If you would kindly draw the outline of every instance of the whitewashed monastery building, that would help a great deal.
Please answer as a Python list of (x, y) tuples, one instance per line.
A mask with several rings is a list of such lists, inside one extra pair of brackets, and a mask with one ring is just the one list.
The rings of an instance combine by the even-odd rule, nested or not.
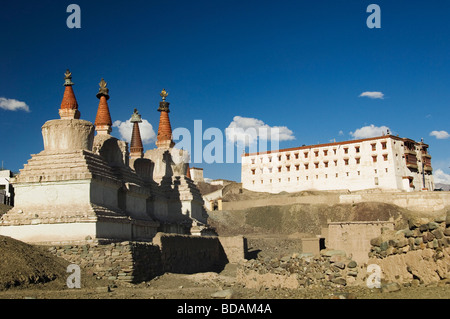
[(257, 153), (243, 154), (241, 179), (243, 188), (253, 191), (275, 193), (284, 192), (297, 192), (307, 190), (347, 190), (352, 191), (374, 189), (408, 191), (434, 190), (434, 184), (430, 156), (427, 144), (409, 139), (391, 135), (389, 134), (378, 137), (325, 144), (307, 146)]

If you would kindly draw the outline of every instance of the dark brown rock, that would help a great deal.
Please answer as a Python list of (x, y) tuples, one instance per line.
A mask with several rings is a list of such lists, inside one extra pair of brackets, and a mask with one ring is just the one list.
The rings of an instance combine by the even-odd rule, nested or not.
[(435, 236), (434, 237), (437, 239), (439, 239), (443, 238), (444, 234), (442, 230), (439, 228), (434, 229), (431, 233)]

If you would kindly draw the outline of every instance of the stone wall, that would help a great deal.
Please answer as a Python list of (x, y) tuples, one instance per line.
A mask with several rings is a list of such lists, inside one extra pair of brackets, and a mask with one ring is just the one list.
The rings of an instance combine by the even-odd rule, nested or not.
[(433, 212), (440, 211), (450, 206), (450, 192), (434, 192), (428, 191), (426, 192), (419, 192), (403, 193), (389, 192), (350, 194), (351, 195), (345, 194), (339, 196), (339, 202), (342, 204), (351, 204), (363, 202), (381, 202), (395, 205), (415, 211), (424, 212)]
[(426, 218), (414, 218), (409, 220), (409, 227), (398, 231), (385, 231), (379, 236), (371, 240), (371, 247), (369, 263), (376, 264), (380, 266), (384, 280), (393, 282), (406, 283), (427, 284), (444, 280), (450, 280), (450, 213), (449, 215), (436, 218), (431, 220)]
[(149, 280), (162, 273), (160, 250), (158, 246), (151, 243), (133, 242), (123, 242), (119, 243), (103, 244), (96, 243), (74, 244), (65, 244), (50, 246), (45, 246), (50, 252), (71, 262), (78, 265), (88, 273), (100, 279), (107, 279), (115, 281), (134, 282), (140, 282)]
[(49, 245), (43, 245), (48, 251), (73, 263), (78, 265), (88, 273), (100, 279), (137, 283), (150, 280), (166, 272), (181, 273), (190, 273), (214, 271), (221, 271), (227, 263), (238, 263), (244, 260), (246, 251), (246, 241), (242, 236), (230, 237), (206, 237), (158, 233), (152, 243), (146, 242), (131, 242), (101, 243), (96, 240), (89, 240), (83, 243), (78, 242), (68, 243), (53, 243)]

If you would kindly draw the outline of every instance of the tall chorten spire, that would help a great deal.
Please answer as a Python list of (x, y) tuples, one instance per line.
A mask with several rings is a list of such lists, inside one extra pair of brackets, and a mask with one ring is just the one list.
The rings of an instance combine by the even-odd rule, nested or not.
[(169, 109), (169, 105), (170, 103), (166, 101), (168, 94), (164, 88), (160, 95), (162, 98), (162, 102), (160, 102), (158, 111), (160, 112), (160, 119), (156, 144), (158, 148), (172, 148), (175, 144), (172, 139), (172, 130), (169, 117), (170, 110)]
[(112, 127), (112, 122), (107, 101), (109, 98), (109, 89), (105, 86), (107, 86), (107, 82), (102, 78), (99, 84), (100, 88), (96, 96), (100, 100), (99, 103), (95, 124), (97, 133), (106, 135), (111, 133)]
[(64, 87), (65, 85), (65, 90), (63, 98), (59, 112), (61, 119), (80, 119), (80, 113), (78, 109), (78, 105), (72, 86), (75, 84), (71, 81), (72, 79), (72, 74), (68, 69), (65, 74), (65, 80)]
[(130, 157), (133, 158), (143, 158), (143, 146), (140, 132), (139, 125), (142, 121), (141, 117), (138, 112), (137, 109), (135, 109), (130, 121), (132, 124), (133, 122), (133, 128), (131, 141), (130, 146)]

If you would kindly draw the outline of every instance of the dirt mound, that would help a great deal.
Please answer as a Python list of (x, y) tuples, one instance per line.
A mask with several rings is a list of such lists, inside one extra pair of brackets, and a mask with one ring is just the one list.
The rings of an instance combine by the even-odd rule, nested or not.
[(64, 285), (68, 275), (66, 271), (69, 262), (52, 255), (40, 247), (33, 246), (9, 237), (0, 236), (0, 290), (21, 286), (27, 286), (34, 284), (53, 282)]

